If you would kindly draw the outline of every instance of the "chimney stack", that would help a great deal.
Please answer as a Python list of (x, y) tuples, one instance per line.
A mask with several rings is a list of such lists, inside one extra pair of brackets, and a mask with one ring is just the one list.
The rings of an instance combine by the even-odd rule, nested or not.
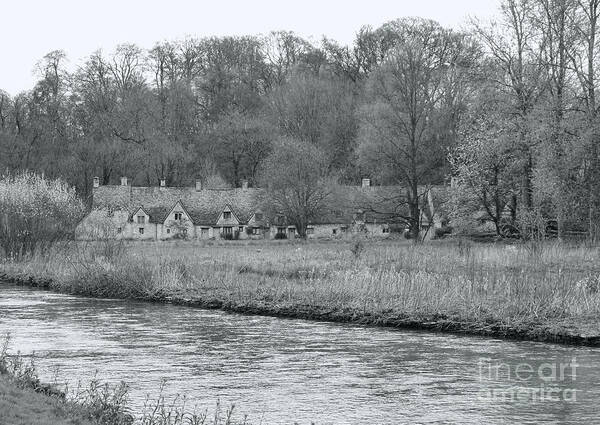
[(127, 186), (128, 184), (128, 178), (124, 176), (122, 177), (121, 178), (121, 186)]
[(160, 187), (165, 187), (166, 185), (166, 179), (162, 178), (160, 180)]
[(370, 187), (371, 185), (371, 180), (368, 178), (363, 178), (362, 181), (362, 187), (365, 188)]
[(196, 191), (201, 191), (202, 189), (202, 184), (201, 180), (196, 180), (195, 185)]
[(93, 188), (98, 188), (100, 184), (100, 180), (99, 177), (94, 177), (93, 180)]
[(242, 180), (242, 189), (246, 190), (249, 187), (248, 180)]

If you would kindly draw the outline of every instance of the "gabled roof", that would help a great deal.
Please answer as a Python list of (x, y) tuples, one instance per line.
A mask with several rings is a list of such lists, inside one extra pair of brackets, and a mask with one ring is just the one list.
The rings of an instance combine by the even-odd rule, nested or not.
[(246, 220), (242, 221), (237, 215), (231, 205), (227, 204), (223, 207), (223, 209), (222, 210), (217, 217), (216, 222), (220, 221), (219, 220), (225, 212), (231, 212), (232, 216), (239, 222), (237, 223), (244, 223), (248, 222), (254, 213), (251, 214)]
[[(256, 188), (240, 189), (209, 189), (197, 190), (193, 187), (143, 187), (121, 186), (101, 186), (94, 189), (93, 206), (120, 208), (132, 212), (143, 206), (152, 223), (163, 223), (178, 201), (182, 206), (195, 225), (214, 226), (224, 209), (228, 206), (241, 224), (247, 223), (257, 211), (263, 212), (263, 224), (271, 223), (276, 225), (279, 221), (276, 214), (266, 203), (265, 190)], [(361, 210), (365, 223), (393, 223), (402, 221), (400, 217), (409, 215), (405, 201), (406, 189), (400, 186), (336, 186), (316, 220), (312, 220), (310, 224), (350, 224), (357, 218), (356, 214)], [(432, 192), (433, 203), (437, 214), (444, 212), (440, 206), (447, 198), (447, 188), (443, 186), (434, 186), (430, 188), (419, 186), (419, 195), (425, 195), (429, 188)], [(430, 213), (426, 195), (422, 203), (425, 212)]]
[(133, 210), (133, 211), (130, 215), (130, 222), (140, 209), (146, 213), (149, 217), (149, 223), (159, 224), (163, 223), (170, 209), (162, 207), (145, 207), (141, 206)]
[(264, 190), (255, 188), (241, 189), (205, 189), (197, 191), (194, 187), (167, 187), (100, 186), (94, 189), (93, 208), (108, 206), (125, 209), (131, 211), (142, 205), (147, 212), (153, 211), (149, 214), (155, 220), (154, 216), (164, 220), (171, 208), (177, 201), (181, 202), (194, 224), (199, 225), (214, 225), (225, 206), (229, 205), (232, 211), (241, 223), (245, 223), (249, 220), (256, 210), (260, 209), (264, 199)]
[[(181, 200), (179, 200), (169, 209), (168, 209), (166, 215), (165, 213), (161, 222), (162, 223), (164, 223), (168, 216), (174, 211), (178, 204), (179, 205), (180, 205), (183, 211), (191, 220), (191, 216), (187, 209)], [(192, 221), (193, 223), (193, 218)]]

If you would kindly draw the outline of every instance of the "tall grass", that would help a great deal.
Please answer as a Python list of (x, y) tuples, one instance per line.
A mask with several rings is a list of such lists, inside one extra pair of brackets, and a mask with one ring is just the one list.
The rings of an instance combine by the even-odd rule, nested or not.
[(180, 242), (176, 243), (124, 243), (118, 248), (107, 249), (97, 244), (72, 246), (55, 252), (52, 257), (40, 255), (27, 262), (7, 262), (1, 268), (9, 275), (30, 275), (52, 279), (52, 288), (64, 292), (94, 296), (149, 299), (212, 300), (243, 306), (273, 306), (277, 308), (313, 307), (319, 309), (334, 309), (381, 315), (444, 316), (459, 321), (499, 322), (506, 323), (596, 317), (600, 312), (599, 278), (600, 274), (599, 252), (597, 248), (548, 243), (509, 245), (489, 245), (453, 243), (415, 245), (399, 242), (365, 243), (358, 252), (352, 242), (310, 243), (241, 243), (225, 245), (210, 245)]

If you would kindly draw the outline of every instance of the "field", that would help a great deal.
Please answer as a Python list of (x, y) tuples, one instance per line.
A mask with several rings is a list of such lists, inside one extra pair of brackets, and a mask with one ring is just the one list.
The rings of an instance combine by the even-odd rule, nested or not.
[(402, 240), (389, 241), (349, 240), (315, 242), (260, 241), (248, 242), (124, 242), (72, 243), (24, 262), (5, 262), (0, 267), (0, 272), (10, 279), (39, 284), (44, 282), (57, 291), (98, 297), (132, 298), (179, 303), (241, 312), (436, 330), (596, 345), (600, 344), (600, 249), (592, 247), (545, 242), (534, 242), (518, 244), (477, 244), (465, 240), (445, 241), (417, 244)]

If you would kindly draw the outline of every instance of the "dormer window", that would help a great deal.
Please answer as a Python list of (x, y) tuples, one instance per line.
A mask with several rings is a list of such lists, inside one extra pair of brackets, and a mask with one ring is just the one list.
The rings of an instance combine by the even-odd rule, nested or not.
[(223, 219), (226, 220), (232, 219), (231, 218), (231, 213), (230, 211), (227, 211), (223, 212)]
[(145, 218), (147, 218), (143, 215), (139, 215), (138, 217), (137, 215), (137, 223), (140, 224), (145, 224)]
[(255, 220), (259, 221), (263, 219), (263, 214), (259, 212), (258, 212), (256, 213), (255, 214)]
[(177, 221), (181, 221), (182, 219), (182, 212), (175, 212), (174, 215), (174, 219)]

